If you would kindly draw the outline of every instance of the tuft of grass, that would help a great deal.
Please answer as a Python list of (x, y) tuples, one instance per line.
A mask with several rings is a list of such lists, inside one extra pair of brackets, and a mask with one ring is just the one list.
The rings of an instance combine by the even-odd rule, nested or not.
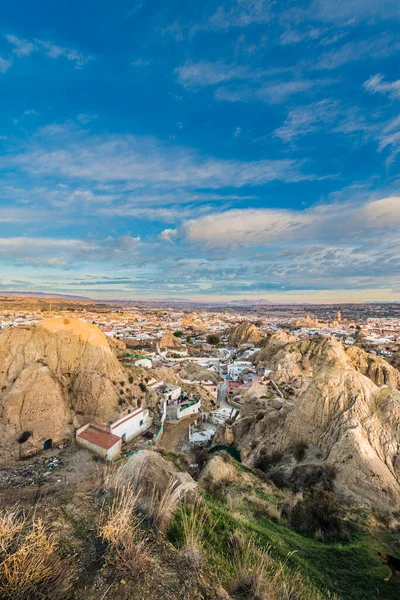
[(146, 511), (153, 524), (154, 528), (158, 534), (165, 535), (171, 523), (178, 508), (180, 502), (184, 495), (184, 487), (178, 484), (177, 480), (175, 478), (171, 477), (168, 484), (164, 490), (161, 492), (155, 484), (147, 505)]
[(45, 598), (52, 600), (60, 600), (65, 597), (71, 588), (73, 573), (70, 563), (60, 557), (57, 551), (57, 541), (55, 537), (43, 523), (41, 519), (35, 517), (29, 518), (24, 513), (19, 513), (15, 510), (9, 510), (1, 513), (0, 518), (0, 597), (4, 600), (41, 600)]
[(210, 513), (206, 506), (198, 501), (190, 508), (183, 506), (180, 507), (183, 539), (183, 546), (180, 551), (180, 556), (186, 568), (193, 572), (197, 571), (205, 565), (203, 553), (207, 551), (205, 541), (207, 533), (210, 528)]
[(125, 487), (118, 490), (110, 507), (103, 506), (99, 522), (99, 536), (107, 545), (106, 562), (113, 569), (117, 576), (132, 579), (142, 576), (153, 568), (154, 562), (148, 545), (140, 528), (140, 520), (136, 515), (139, 502), (139, 494), (135, 494), (130, 488)]

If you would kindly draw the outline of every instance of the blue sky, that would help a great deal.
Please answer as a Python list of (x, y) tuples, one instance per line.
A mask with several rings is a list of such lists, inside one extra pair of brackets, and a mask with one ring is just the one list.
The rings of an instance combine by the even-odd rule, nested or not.
[(396, 0), (313, 0), (277, 2), (266, 0), (197, 1), (103, 0), (16, 0), (3, 4), (0, 31), (0, 289), (51, 291), (102, 298), (167, 298), (208, 299), (264, 298), (273, 301), (317, 301), (400, 300), (400, 202), (399, 179), (400, 151), (400, 3)]

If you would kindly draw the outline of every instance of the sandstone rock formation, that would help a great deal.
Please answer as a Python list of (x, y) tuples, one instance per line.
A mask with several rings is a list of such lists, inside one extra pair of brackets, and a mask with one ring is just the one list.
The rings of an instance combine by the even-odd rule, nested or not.
[(174, 336), (172, 332), (170, 331), (166, 331), (160, 341), (160, 348), (174, 348), (178, 349), (182, 346), (181, 342), (178, 337)]
[[(270, 376), (284, 393), (284, 398), (249, 398), (242, 410), (240, 419), (234, 426), (235, 440), (246, 463), (254, 464), (262, 451), (271, 454), (279, 452), (285, 455), (281, 466), (286, 475), (315, 466), (333, 465), (337, 471), (335, 486), (339, 493), (358, 502), (367, 502), (388, 507), (400, 500), (400, 373), (383, 360), (354, 347), (346, 349), (341, 343), (331, 338), (313, 338), (277, 345), (278, 350), (263, 364), (274, 371)], [(294, 456), (293, 449), (300, 444), (308, 444), (305, 457), (299, 462)], [(271, 344), (276, 343), (272, 335)]]
[(251, 343), (255, 344), (259, 342), (261, 338), (261, 334), (255, 325), (246, 321), (244, 321), (234, 328), (230, 335), (230, 343), (235, 346), (245, 343)]
[(173, 463), (162, 457), (159, 453), (149, 450), (140, 450), (127, 460), (117, 472), (111, 484), (115, 487), (130, 485), (136, 492), (141, 491), (145, 494), (147, 493), (151, 496), (154, 489), (161, 495), (166, 491), (172, 479), (175, 483), (174, 488), (180, 497), (186, 499), (192, 499), (197, 489), (197, 484), (189, 473), (180, 471), (175, 467)]
[(185, 315), (182, 319), (181, 322), (182, 327), (191, 327), (194, 329), (203, 329), (205, 324), (203, 320), (199, 315), (195, 313)]
[(72, 436), (76, 427), (90, 420), (109, 421), (117, 417), (122, 411), (137, 405), (136, 388), (129, 383), (125, 373), (111, 349), (106, 336), (94, 325), (70, 318), (53, 318), (44, 320), (36, 326), (9, 329), (0, 335), (0, 462), (5, 462), (29, 451), (40, 450), (48, 439), (53, 445)]

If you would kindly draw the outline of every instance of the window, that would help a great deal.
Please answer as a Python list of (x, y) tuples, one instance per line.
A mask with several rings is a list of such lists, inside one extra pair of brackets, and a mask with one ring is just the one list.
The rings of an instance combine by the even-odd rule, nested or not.
[(144, 420), (140, 420), (140, 427), (143, 426)]

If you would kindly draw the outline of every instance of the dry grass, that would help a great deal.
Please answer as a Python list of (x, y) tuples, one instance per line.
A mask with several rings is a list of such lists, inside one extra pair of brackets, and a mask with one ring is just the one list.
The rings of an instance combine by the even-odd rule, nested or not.
[(135, 494), (130, 488), (122, 488), (117, 491), (110, 508), (103, 506), (100, 517), (99, 526), (99, 536), (108, 546), (106, 557), (107, 562), (115, 572), (117, 576), (133, 579), (143, 575), (152, 569), (154, 562), (149, 548), (140, 529), (140, 520), (136, 515), (139, 503), (139, 494)]
[(146, 511), (152, 522), (157, 533), (161, 535), (165, 535), (169, 527), (178, 508), (180, 502), (183, 498), (185, 494), (185, 490), (184, 486), (178, 484), (177, 480), (172, 477), (164, 490), (161, 492), (155, 484), (153, 488), (146, 507)]
[(266, 517), (272, 520), (277, 523), (279, 523), (281, 519), (281, 510), (279, 507), (272, 503), (262, 499), (256, 496), (252, 498), (253, 511), (256, 517)]
[(65, 597), (71, 587), (72, 577), (71, 565), (65, 560), (61, 559), (57, 552), (57, 542), (54, 536), (43, 523), (41, 519), (34, 516), (29, 519), (26, 515), (15, 510), (3, 511), (0, 517), (0, 597), (4, 600), (57, 600)]
[[(206, 506), (202, 505), (198, 500), (190, 510), (185, 507), (181, 507), (182, 528), (184, 544), (181, 550), (180, 555), (186, 567), (195, 572), (204, 566), (205, 539), (206, 533), (210, 533), (210, 513)], [(211, 531), (217, 524), (217, 520), (211, 525)]]

